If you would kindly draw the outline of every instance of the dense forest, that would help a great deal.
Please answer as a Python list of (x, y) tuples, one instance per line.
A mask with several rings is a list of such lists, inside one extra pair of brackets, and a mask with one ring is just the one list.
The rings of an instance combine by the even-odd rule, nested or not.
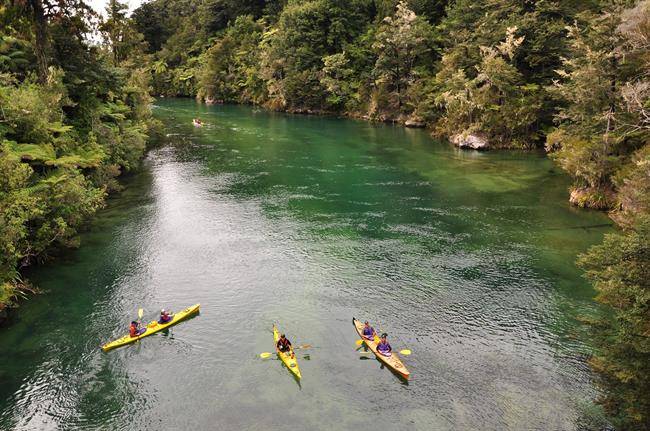
[(597, 300), (613, 310), (609, 319), (590, 322), (597, 344), (590, 364), (598, 373), (604, 393), (600, 401), (618, 429), (650, 430), (650, 1), (624, 0), (250, 0), (154, 0), (144, 3), (128, 17), (125, 2), (111, 0), (103, 17), (96, 15), (81, 1), (13, 0), (0, 7), (0, 210), (0, 303), (9, 303), (29, 284), (20, 279), (19, 268), (43, 259), (59, 247), (75, 245), (78, 229), (104, 202), (106, 194), (119, 188), (116, 176), (135, 167), (157, 127), (149, 112), (150, 95), (195, 97), (205, 103), (246, 103), (286, 112), (341, 115), (427, 128), (435, 136), (465, 147), (543, 150), (575, 180), (567, 196), (574, 205), (607, 211), (621, 228), (577, 260), (598, 292)]
[(0, 311), (33, 288), (21, 276), (20, 269), (46, 259), (61, 248), (76, 246), (79, 231), (94, 213), (104, 205), (107, 194), (119, 189), (117, 176), (138, 166), (150, 137), (156, 137), (157, 125), (150, 112), (149, 70), (142, 65), (114, 54), (109, 44), (99, 45), (93, 41), (101, 31), (107, 40), (123, 30), (119, 18), (126, 20), (126, 8), (117, 4), (113, 14), (118, 20), (100, 22), (96, 13), (81, 1), (52, 1), (5, 1), (0, 6), (0, 171)]

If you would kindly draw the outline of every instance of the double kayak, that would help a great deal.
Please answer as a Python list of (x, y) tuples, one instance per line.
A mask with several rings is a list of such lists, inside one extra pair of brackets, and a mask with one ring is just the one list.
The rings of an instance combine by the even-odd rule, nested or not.
[(277, 347), (277, 343), (280, 337), (279, 331), (277, 329), (275, 325), (273, 325), (273, 331), (274, 343), (276, 350), (278, 356), (288, 369), (299, 379), (301, 379), (301, 373), (294, 353), (292, 348), (290, 352), (281, 352)]
[(165, 323), (160, 323), (155, 320), (150, 322), (146, 327), (144, 332), (137, 336), (132, 337), (128, 334), (118, 339), (103, 345), (102, 350), (106, 352), (107, 351), (133, 343), (143, 338), (156, 333), (170, 327), (191, 316), (199, 311), (200, 304), (196, 304), (176, 313), (175, 313), (170, 321)]
[(352, 321), (355, 328), (361, 339), (368, 348), (374, 353), (376, 357), (390, 369), (405, 379), (409, 380), (410, 373), (401, 361), (395, 351), (391, 352), (391, 356), (385, 356), (377, 351), (377, 339), (369, 340), (362, 335), (364, 324), (355, 318), (353, 318)]

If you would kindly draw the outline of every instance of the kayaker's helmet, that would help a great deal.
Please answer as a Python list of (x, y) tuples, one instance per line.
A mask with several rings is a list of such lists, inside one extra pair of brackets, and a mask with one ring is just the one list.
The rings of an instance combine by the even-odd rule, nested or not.
[(161, 309), (161, 314), (164, 314), (165, 313), (165, 309), (163, 309), (165, 308)]
[(133, 321), (132, 320), (131, 325), (137, 325), (137, 321)]
[(386, 338), (387, 337), (387, 333), (382, 333), (381, 338)]
[(367, 321), (365, 321), (364, 324), (365, 326), (369, 326), (369, 322)]
[(280, 337), (281, 338), (285, 339), (283, 338), (285, 338), (285, 334), (281, 334)]

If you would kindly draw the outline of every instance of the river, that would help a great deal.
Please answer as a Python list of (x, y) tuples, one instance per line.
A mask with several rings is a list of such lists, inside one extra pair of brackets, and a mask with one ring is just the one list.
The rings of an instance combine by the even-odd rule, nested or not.
[[(592, 403), (597, 393), (585, 358), (590, 338), (576, 318), (602, 312), (593, 300), (594, 293), (574, 264), (575, 258), (611, 229), (604, 214), (571, 208), (567, 202), (568, 178), (541, 153), (460, 151), (418, 130), (333, 118), (284, 115), (241, 106), (202, 106), (191, 100), (158, 100), (154, 114), (164, 122), (171, 143), (150, 152), (141, 171), (124, 180), (125, 191), (111, 198), (82, 239), (82, 247), (26, 274), (45, 293), (22, 302), (7, 328), (0, 329), (0, 430), (73, 429), (139, 430), (176, 429), (249, 430), (363, 430), (375, 425), (384, 430), (567, 430), (583, 428), (601, 420)], [(149, 319), (162, 307), (178, 309), (200, 301), (201, 313), (165, 334), (156, 334), (132, 346), (105, 353), (98, 346), (123, 334), (141, 306)], [(356, 349), (352, 317), (370, 320), (378, 330), (387, 332), (394, 349), (410, 348), (413, 354), (402, 358), (413, 375), (408, 384)], [(279, 360), (259, 358), (259, 353), (273, 351), (271, 327), (274, 322), (297, 344), (313, 344), (297, 356), (304, 377), (299, 385)], [(206, 125), (195, 129), (190, 120), (199, 115)]]

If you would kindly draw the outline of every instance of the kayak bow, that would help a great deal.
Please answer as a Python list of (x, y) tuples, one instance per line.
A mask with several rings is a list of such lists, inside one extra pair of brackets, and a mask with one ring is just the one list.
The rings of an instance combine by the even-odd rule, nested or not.
[(273, 325), (273, 329), (274, 343), (276, 350), (278, 356), (289, 370), (299, 379), (301, 379), (301, 373), (296, 359), (294, 354), (292, 359), (293, 348), (290, 352), (285, 353), (280, 351), (277, 347), (277, 343), (280, 337), (280, 335), (275, 325)]
[(200, 304), (196, 304), (176, 313), (175, 313), (170, 321), (162, 324), (155, 320), (147, 324), (145, 332), (136, 337), (132, 337), (128, 334), (118, 339), (103, 345), (102, 348), (104, 352), (133, 343), (143, 338), (168, 328), (191, 316), (199, 311)]
[(409, 380), (410, 373), (401, 361), (395, 351), (391, 352), (391, 356), (389, 357), (383, 355), (377, 351), (377, 342), (374, 340), (369, 340), (362, 336), (364, 324), (353, 317), (352, 321), (355, 328), (364, 343), (375, 355), (380, 361), (393, 371), (405, 379)]

